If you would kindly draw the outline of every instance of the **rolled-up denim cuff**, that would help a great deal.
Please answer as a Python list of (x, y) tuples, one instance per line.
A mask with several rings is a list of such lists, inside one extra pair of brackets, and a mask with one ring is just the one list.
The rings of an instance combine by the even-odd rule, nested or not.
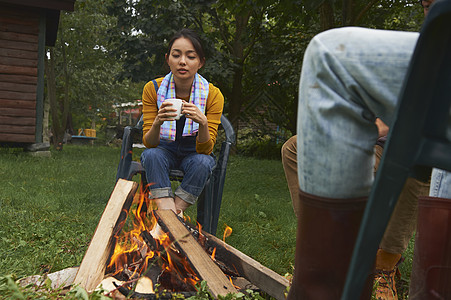
[(176, 197), (177, 196), (186, 202), (190, 204), (194, 204), (197, 201), (198, 197), (194, 196), (195, 195), (189, 193), (179, 186), (176, 190), (175, 193)]
[(171, 188), (169, 187), (166, 187), (162, 188), (150, 189), (150, 193), (149, 198), (153, 199), (169, 197), (175, 198)]

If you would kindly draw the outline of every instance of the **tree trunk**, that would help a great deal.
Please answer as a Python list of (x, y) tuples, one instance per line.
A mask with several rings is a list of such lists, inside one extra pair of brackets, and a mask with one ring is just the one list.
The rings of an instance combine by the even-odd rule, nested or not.
[(43, 122), (43, 142), (46, 143), (50, 143), (50, 135), (49, 120), (50, 106), (49, 97), (47, 96), (48, 97), (44, 97), (44, 103)]
[(60, 38), (61, 50), (63, 62), (64, 85), (64, 96), (62, 106), (63, 107), (61, 124), (63, 125), (63, 136), (64, 138), (64, 134), (69, 127), (68, 126), (69, 122), (70, 104), (69, 90), (70, 84), (70, 78), (68, 70), (67, 56), (66, 52), (66, 48), (63, 36), (62, 30), (59, 34)]
[[(49, 47), (48, 52), (48, 56), (45, 60), (45, 66), (47, 81), (47, 89), (48, 97), (50, 105), (50, 111), (52, 119), (53, 144), (57, 150), (62, 150), (62, 142), (64, 134), (64, 130), (61, 130), (61, 125), (59, 115), (59, 108), (56, 93), (56, 84), (54, 54), (53, 49)], [(61, 142), (61, 146), (58, 145), (59, 140)]]
[(335, 27), (334, 20), (334, 15), (333, 8), (330, 2), (331, 1), (324, 1), (319, 8), (320, 16), (320, 21), (321, 31), (324, 31)]
[(62, 150), (63, 147), (64, 137), (68, 121), (69, 109), (69, 75), (67, 67), (67, 63), (66, 54), (63, 41), (62, 44), (63, 71), (64, 77), (64, 96), (62, 100), (58, 102), (57, 92), (55, 70), (55, 55), (52, 47), (48, 49), (48, 57), (45, 61), (45, 65), (47, 73), (47, 80), (48, 96), (52, 121), (53, 144), (56, 150)]
[(231, 123), (236, 135), (238, 134), (239, 126), (239, 120), (243, 101), (242, 98), (242, 87), (243, 69), (242, 65), (235, 69), (234, 79), (233, 82), (231, 98), (229, 102), (230, 112), (229, 110), (229, 115)]
[(342, 11), (342, 26), (346, 26), (351, 24), (352, 23), (353, 13), (353, 0), (343, 0)]
[(245, 56), (244, 51), (245, 47), (243, 43), (243, 36), (246, 32), (248, 23), (250, 16), (250, 11), (245, 14), (238, 14), (235, 16), (236, 22), (236, 32), (234, 40), (232, 45), (233, 55), (235, 58), (234, 62), (236, 65), (233, 81), (231, 97), (230, 102), (229, 100), (230, 108), (229, 117), (233, 127), (236, 135), (238, 135), (239, 127), (239, 119), (241, 111), (242, 106), (244, 101), (243, 96), (243, 84), (244, 64)]

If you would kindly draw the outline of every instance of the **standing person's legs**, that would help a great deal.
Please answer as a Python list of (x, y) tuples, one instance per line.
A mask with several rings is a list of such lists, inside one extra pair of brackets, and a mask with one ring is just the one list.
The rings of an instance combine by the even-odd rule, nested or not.
[[(416, 224), (418, 201), (418, 197), (428, 195), (430, 183), (428, 182), (423, 182), (414, 178), (408, 178), (403, 188), (393, 211), (392, 216), (388, 224), (380, 245), (380, 248), (389, 253), (400, 254), (406, 250), (409, 242), (415, 230)], [(376, 157), (375, 172), (377, 171), (382, 155), (382, 148), (379, 146), (375, 146), (376, 152), (375, 151)]]
[(286, 179), (290, 193), (291, 198), (294, 211), (297, 218), (300, 214), (299, 195), (299, 184), (297, 170), (297, 137), (298, 136), (294, 135), (285, 142), (281, 150), (281, 154), (282, 162)]
[[(399, 197), (391, 218), (383, 237), (376, 258), (375, 269), (376, 267), (375, 279), (377, 286), (375, 294), (378, 299), (397, 299), (395, 276), (402, 254), (406, 249), (415, 229), (418, 203), (418, 197), (427, 195), (429, 188), (429, 183), (422, 182), (413, 178), (409, 178), (406, 183)], [(282, 161), (296, 216), (300, 216), (300, 205), (298, 197), (299, 193), (299, 186), (297, 174), (297, 149), (296, 136), (293, 136), (285, 142), (282, 148)], [(374, 148), (376, 163), (375, 161), (374, 172), (377, 171), (383, 152), (383, 148), (377, 144)], [(440, 172), (436, 179), (442, 179), (443, 175)], [(440, 184), (438, 183), (436, 188), (438, 189)]]
[(367, 196), (373, 181), (373, 147), (378, 135), (377, 129), (374, 123), (376, 115), (385, 123), (390, 125), (393, 112), (418, 34), (357, 28), (342, 28), (324, 32), (316, 36), (308, 46), (304, 59), (300, 83), (298, 117), (298, 172), (300, 187), (301, 214), (298, 224), (294, 280), (289, 295), (289, 299), (338, 299), (342, 291), (348, 266)]
[[(406, 250), (410, 240), (415, 230), (417, 222), (418, 202), (418, 197), (427, 195), (429, 190), (429, 184), (413, 178), (408, 178), (399, 196), (391, 217), (383, 236), (376, 258), (375, 269), (375, 278), (376, 288), (375, 295), (377, 299), (397, 299), (397, 294), (395, 276), (398, 269), (398, 265), (401, 261), (402, 253)], [(377, 171), (383, 152), (383, 148), (376, 144), (375, 149), (376, 162), (374, 172)]]

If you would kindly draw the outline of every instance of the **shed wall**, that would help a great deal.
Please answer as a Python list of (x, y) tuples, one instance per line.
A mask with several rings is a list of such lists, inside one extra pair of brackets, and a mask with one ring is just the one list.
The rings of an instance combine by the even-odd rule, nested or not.
[(38, 74), (38, 49), (40, 14), (40, 9), (17, 7), (0, 3), (0, 142), (30, 143), (34, 143), (36, 139), (35, 135), (36, 127), (36, 109)]

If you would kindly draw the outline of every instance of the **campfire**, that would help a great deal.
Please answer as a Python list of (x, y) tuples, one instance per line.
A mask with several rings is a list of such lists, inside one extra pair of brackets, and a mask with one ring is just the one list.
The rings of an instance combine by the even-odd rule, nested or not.
[[(73, 283), (81, 286), (90, 291), (101, 287), (111, 294), (142, 298), (159, 298), (174, 295), (192, 296), (196, 294), (202, 281), (206, 282), (207, 289), (214, 298), (231, 293), (244, 292), (249, 289), (256, 291), (262, 291), (278, 299), (284, 299), (288, 285), (287, 280), (214, 236), (202, 231), (201, 227), (191, 225), (188, 220), (179, 217), (172, 210), (156, 210), (145, 189), (141, 188), (139, 192), (137, 183), (120, 179), (116, 185), (99, 223)], [(224, 238), (232, 232), (229, 226), (224, 233)]]
[[(137, 294), (154, 294), (156, 290), (172, 293), (178, 293), (186, 296), (196, 294), (197, 286), (202, 281), (197, 273), (192, 267), (185, 253), (178, 249), (167, 233), (158, 225), (157, 220), (161, 220), (163, 215), (172, 212), (154, 212), (155, 206), (148, 196), (148, 189), (142, 189), (136, 194), (127, 219), (128, 223), (122, 229), (119, 235), (115, 237), (116, 242), (114, 250), (107, 267), (106, 277), (100, 284), (111, 289), (112, 285), (123, 294), (128, 295), (133, 291)], [(190, 230), (192, 235), (196, 237), (196, 242), (203, 246), (203, 250), (208, 253), (214, 262), (216, 248), (210, 249), (205, 248), (206, 237), (202, 234), (201, 226), (192, 229), (184, 219), (179, 219), (181, 223)], [(220, 263), (216, 262), (223, 272), (229, 275), (230, 283), (233, 277), (237, 277), (236, 273)], [(227, 227), (225, 232), (230, 232), (231, 228)], [(166, 229), (168, 225), (163, 224)]]
[(160, 289), (172, 292), (190, 292), (195, 291), (195, 286), (200, 280), (196, 273), (191, 267), (187, 260), (173, 244), (168, 235), (163, 230), (157, 230), (157, 219), (153, 213), (153, 202), (149, 200), (147, 190), (142, 188), (140, 192), (135, 195), (135, 199), (127, 219), (129, 229), (125, 225), (117, 237), (115, 247), (106, 270), (107, 276), (103, 282), (107, 283), (110, 281), (122, 287), (122, 292), (126, 289), (138, 292), (154, 293), (157, 285)]

